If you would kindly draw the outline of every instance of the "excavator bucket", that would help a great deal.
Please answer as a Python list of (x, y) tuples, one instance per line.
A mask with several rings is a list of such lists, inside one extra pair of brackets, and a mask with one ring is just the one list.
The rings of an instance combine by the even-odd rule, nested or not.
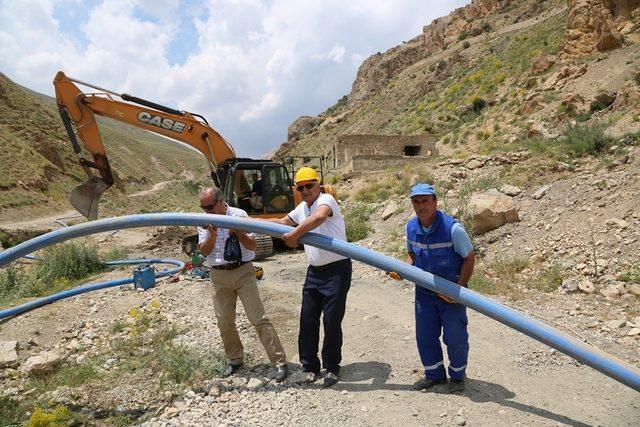
[(99, 177), (92, 177), (86, 182), (74, 188), (69, 197), (70, 202), (77, 211), (90, 220), (95, 220), (98, 216), (98, 206), (100, 197), (109, 186), (102, 181)]

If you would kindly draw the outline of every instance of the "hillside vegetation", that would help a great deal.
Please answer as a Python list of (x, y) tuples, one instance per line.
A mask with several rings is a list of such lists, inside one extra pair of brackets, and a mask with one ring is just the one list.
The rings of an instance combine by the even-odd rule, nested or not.
[[(5, 219), (34, 216), (73, 209), (67, 201), (68, 193), (87, 178), (78, 163), (58, 114), (54, 99), (24, 89), (0, 73), (0, 212)], [(101, 133), (116, 179), (116, 184), (104, 194), (100, 215), (123, 213), (136, 213), (142, 209), (182, 209), (193, 204), (192, 185), (171, 184), (151, 199), (125, 197), (130, 193), (149, 188), (155, 183), (168, 180), (197, 181), (204, 179), (206, 168), (204, 158), (192, 150), (142, 130), (118, 122), (98, 117)]]
[[(533, 2), (516, 0), (495, 2), (477, 0), (426, 27), (422, 35), (366, 60), (361, 67), (351, 93), (311, 121), (305, 132), (289, 132), (290, 138), (277, 152), (276, 156), (326, 154), (341, 134), (431, 134), (437, 139), (439, 152), (447, 157), (467, 157), (472, 154), (485, 154), (533, 148), (538, 151), (552, 151), (567, 130), (575, 128), (600, 129), (615, 137), (640, 132), (640, 116), (638, 112), (638, 84), (633, 78), (640, 68), (640, 52), (634, 32), (622, 38), (625, 44), (617, 48), (571, 56), (567, 54), (567, 22), (576, 12), (568, 9), (565, 2), (549, 0)], [(637, 9), (629, 22), (619, 15), (615, 22), (637, 30)], [(603, 102), (602, 93), (611, 95)], [(582, 3), (599, 4), (596, 0)]]

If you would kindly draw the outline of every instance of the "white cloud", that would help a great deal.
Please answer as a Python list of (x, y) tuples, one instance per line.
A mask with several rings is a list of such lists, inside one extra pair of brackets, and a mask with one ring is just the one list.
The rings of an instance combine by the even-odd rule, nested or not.
[(252, 105), (241, 115), (240, 120), (244, 122), (256, 119), (263, 115), (267, 112), (277, 107), (280, 103), (280, 95), (272, 91), (270, 91), (262, 97), (258, 105)]
[(346, 52), (346, 50), (343, 46), (339, 45), (335, 45), (327, 55), (329, 59), (337, 63), (342, 63), (344, 57)]
[[(349, 92), (358, 67), (365, 58), (378, 51), (383, 51), (419, 34), (423, 25), (466, 2), (462, 0), (439, 1), (407, 0), (392, 3), (387, 0), (369, 0), (306, 2), (295, 0), (200, 0), (187, 2), (175, 0), (101, 0), (89, 10), (80, 9), (76, 1), (22, 0), (0, 2), (0, 70), (19, 83), (44, 93), (53, 94), (52, 80), (56, 71), (63, 70), (69, 75), (120, 92), (125, 92), (171, 106), (202, 114), (230, 141), (240, 156), (258, 156), (284, 141), (287, 127), (298, 115), (319, 113)], [(183, 54), (179, 65), (171, 62), (170, 49), (181, 49)], [(180, 33), (186, 31), (185, 23), (189, 25), (188, 44), (176, 45)]]

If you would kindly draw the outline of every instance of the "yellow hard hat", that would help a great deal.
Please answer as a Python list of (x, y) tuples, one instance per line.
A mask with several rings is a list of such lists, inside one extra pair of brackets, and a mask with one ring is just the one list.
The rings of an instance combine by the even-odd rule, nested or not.
[(301, 182), (306, 181), (315, 180), (319, 182), (320, 178), (315, 170), (309, 167), (301, 167), (296, 173), (294, 181), (296, 186)]

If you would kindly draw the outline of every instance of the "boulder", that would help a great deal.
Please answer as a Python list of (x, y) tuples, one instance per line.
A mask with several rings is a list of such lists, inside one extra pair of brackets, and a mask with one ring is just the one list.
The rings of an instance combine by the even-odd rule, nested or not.
[(486, 192), (472, 195), (469, 203), (469, 207), (472, 219), (474, 232), (480, 234), (498, 228), (504, 224), (519, 221), (518, 213), (512, 198), (493, 189)]
[(630, 294), (637, 296), (635, 297), (640, 297), (640, 284), (632, 283), (627, 283), (625, 286), (626, 291)]
[(562, 100), (561, 104), (566, 110), (568, 112), (575, 115), (586, 112), (589, 109), (584, 99), (580, 94), (570, 93)]
[(485, 164), (485, 162), (481, 160), (477, 159), (471, 159), (464, 167), (470, 170), (471, 170), (483, 167)]
[(619, 284), (614, 284), (616, 285), (610, 285), (600, 290), (600, 294), (608, 298), (613, 298), (617, 297), (626, 292), (623, 285)]
[(628, 80), (619, 91), (616, 97), (614, 102), (612, 103), (611, 108), (613, 111), (628, 109), (636, 109), (640, 107), (640, 90), (636, 84), (632, 80)]
[(543, 104), (540, 98), (540, 92), (536, 91), (526, 96), (520, 108), (520, 113), (523, 115), (529, 115), (537, 111), (543, 107)]
[(513, 197), (518, 195), (523, 191), (519, 187), (510, 185), (504, 185), (500, 188), (500, 192), (509, 196)]
[(612, 329), (617, 329), (625, 326), (627, 320), (623, 319), (615, 319), (605, 322), (606, 326)]
[(549, 184), (539, 188), (533, 193), (531, 197), (536, 200), (543, 198), (553, 185)]
[(390, 200), (387, 204), (381, 215), (382, 220), (385, 221), (391, 217), (395, 212), (398, 208), (398, 205), (396, 201), (392, 200)]
[(600, 110), (604, 108), (608, 107), (613, 104), (616, 99), (616, 94), (603, 91), (597, 94), (591, 102), (590, 107), (592, 111)]
[(577, 292), (578, 290), (578, 283), (579, 283), (578, 279), (574, 278), (568, 278), (562, 280), (561, 289), (565, 291), (566, 292)]
[(546, 71), (554, 65), (556, 60), (555, 56), (543, 54), (534, 59), (532, 66), (531, 73), (534, 74), (538, 74), (542, 73)]
[(585, 280), (580, 281), (578, 284), (578, 290), (583, 293), (590, 294), (594, 292), (595, 290), (595, 286), (590, 281), (585, 279)]
[(0, 341), (0, 368), (15, 367), (18, 363), (18, 356), (16, 351), (17, 347), (17, 341), (12, 340), (10, 341)]
[(46, 373), (52, 370), (62, 362), (62, 356), (52, 351), (47, 351), (28, 358), (20, 368), (21, 371), (36, 374)]
[(553, 133), (546, 128), (544, 124), (536, 120), (533, 120), (529, 122), (528, 136), (531, 138), (540, 138), (549, 139), (557, 137), (557, 135)]
[(600, 0), (568, 0), (568, 11), (566, 25), (564, 45), (560, 57), (565, 58), (585, 55), (617, 48), (622, 46), (622, 37), (617, 28), (616, 19), (614, 15), (624, 1), (612, 1), (604, 2)]
[(542, 86), (542, 89), (545, 90), (558, 89), (563, 87), (566, 83), (579, 77), (586, 73), (588, 66), (586, 63), (581, 65), (567, 65), (551, 75), (545, 82)]

